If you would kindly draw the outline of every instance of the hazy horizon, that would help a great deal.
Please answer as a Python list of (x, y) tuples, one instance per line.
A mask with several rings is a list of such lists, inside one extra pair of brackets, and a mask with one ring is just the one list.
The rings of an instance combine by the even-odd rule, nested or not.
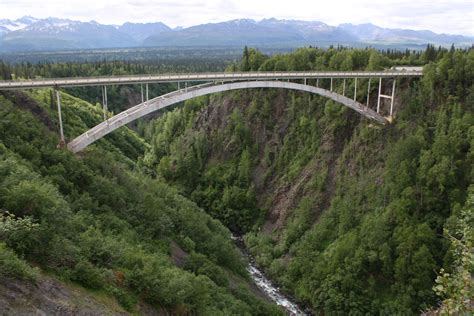
[(65, 7), (61, 1), (51, 0), (42, 1), (24, 0), (0, 0), (0, 18), (13, 20), (26, 16), (38, 18), (54, 17), (82, 21), (95, 21), (102, 24), (120, 25), (126, 22), (142, 23), (161, 22), (173, 28), (180, 26), (185, 27), (208, 23), (216, 23), (238, 19), (252, 19), (258, 21), (267, 18), (310, 21), (318, 21), (331, 25), (346, 23), (358, 24), (371, 23), (384, 28), (396, 28), (418, 30), (427, 30), (439, 33), (474, 36), (474, 2), (458, 0), (450, 1), (435, 1), (421, 0), (416, 2), (404, 0), (388, 0), (381, 3), (365, 0), (358, 1), (342, 0), (335, 0), (321, 5), (307, 0), (293, 0), (290, 7), (287, 1), (257, 1), (244, 0), (238, 1), (206, 0), (196, 1), (184, 0), (177, 3), (169, 1), (156, 1), (152, 3), (141, 0), (119, 0), (115, 1), (101, 0), (70, 0)]

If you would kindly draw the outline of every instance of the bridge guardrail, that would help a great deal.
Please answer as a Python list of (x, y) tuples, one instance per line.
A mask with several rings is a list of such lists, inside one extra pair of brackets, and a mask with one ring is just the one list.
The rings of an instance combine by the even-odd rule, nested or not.
[(352, 72), (342, 71), (333, 71), (329, 72), (325, 71), (283, 72), (245, 72), (225, 73), (227, 72), (213, 73), (175, 74), (141, 75), (123, 76), (104, 76), (98, 77), (60, 78), (8, 81), (0, 81), (0, 89), (25, 89), (47, 87), (89, 86), (98, 85), (131, 84), (169, 82), (201, 81), (216, 80), (239, 79), (258, 80), (259, 78), (270, 79), (285, 79), (348, 78), (360, 78), (381, 77), (385, 78), (404, 77), (418, 77), (423, 75), (423, 71), (386, 70), (384, 71), (356, 71)]

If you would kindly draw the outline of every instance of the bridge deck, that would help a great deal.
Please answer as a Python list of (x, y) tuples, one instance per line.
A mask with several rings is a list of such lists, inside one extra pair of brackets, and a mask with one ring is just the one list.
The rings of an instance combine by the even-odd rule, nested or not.
[(412, 71), (387, 70), (385, 71), (351, 71), (347, 72), (335, 71), (327, 72), (317, 71), (295, 72), (238, 72), (228, 73), (224, 72), (212, 73), (168, 74), (121, 76), (93, 77), (59, 78), (30, 80), (0, 81), (0, 90), (26, 89), (50, 87), (66, 87), (131, 84), (167, 82), (191, 82), (214, 81), (269, 80), (335, 78), (390, 78), (413, 77), (421, 77), (424, 73), (418, 70)]

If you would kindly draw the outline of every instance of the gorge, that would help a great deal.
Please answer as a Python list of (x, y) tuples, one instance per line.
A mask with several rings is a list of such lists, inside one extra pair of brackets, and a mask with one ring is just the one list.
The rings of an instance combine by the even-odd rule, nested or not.
[[(424, 78), (399, 80), (393, 124), (378, 125), (330, 99), (301, 92), (278, 89), (235, 90), (191, 99), (181, 105), (114, 131), (77, 154), (58, 148), (58, 122), (54, 92), (48, 88), (25, 92), (2, 92), (0, 98), (0, 207), (2, 214), (0, 234), (0, 284), (26, 283), (39, 290), (51, 282), (65, 288), (64, 292), (87, 291), (88, 303), (63, 299), (65, 310), (76, 311), (94, 301), (112, 313), (227, 315), (282, 315), (287, 312), (255, 294), (250, 274), (230, 236), (239, 233), (257, 266), (281, 289), (312, 314), (415, 314), (442, 306), (442, 301), (458, 294), (443, 291), (443, 279), (437, 279), (437, 271), (462, 272), (462, 255), (449, 240), (446, 229), (461, 242), (473, 237), (461, 225), (472, 224), (474, 147), (474, 49), (428, 48), (424, 51), (409, 51), (337, 48), (301, 48), (291, 53), (268, 56), (255, 49), (247, 49), (240, 60), (227, 65), (227, 71), (321, 71), (381, 70), (402, 64), (423, 66)], [(11, 64), (0, 63), (2, 79), (48, 77), (156, 73), (161, 69), (155, 64), (102, 61), (93, 63)], [(64, 134), (69, 141), (103, 120), (100, 89), (78, 87), (62, 90)], [(110, 86), (109, 112), (119, 113), (140, 99), (140, 86)], [(357, 97), (362, 101), (377, 90), (362, 80)], [(150, 94), (160, 95), (177, 89), (167, 82), (150, 88)], [(373, 108), (377, 98), (370, 97), (369, 106)], [(463, 293), (473, 293), (469, 283)], [(8, 292), (0, 289), (0, 300)], [(333, 90), (343, 93), (340, 84)]]

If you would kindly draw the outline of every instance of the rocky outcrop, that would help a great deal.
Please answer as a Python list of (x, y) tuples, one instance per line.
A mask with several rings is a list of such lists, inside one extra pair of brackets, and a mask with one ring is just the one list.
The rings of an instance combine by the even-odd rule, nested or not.
[(45, 276), (41, 276), (34, 282), (16, 279), (4, 278), (0, 278), (0, 315), (129, 315), (124, 311), (114, 302), (102, 302), (84, 290), (76, 286), (68, 285), (50, 277)]

